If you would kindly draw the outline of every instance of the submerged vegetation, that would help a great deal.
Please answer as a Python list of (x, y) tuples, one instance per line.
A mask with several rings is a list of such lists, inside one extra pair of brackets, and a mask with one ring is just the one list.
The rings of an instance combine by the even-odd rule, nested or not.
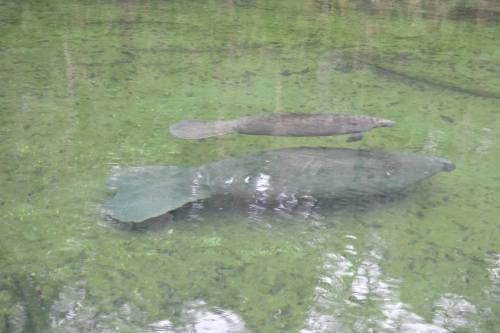
[[(0, 332), (175, 332), (212, 320), (225, 332), (356, 332), (409, 330), (417, 324), (422, 330), (492, 332), (499, 326), (499, 175), (500, 48), (497, 1), (301, 1), (88, 1), (70, 4), (65, 1), (0, 1), (0, 294)], [(256, 217), (235, 203), (225, 208), (193, 206), (159, 225), (141, 230), (123, 230), (108, 223), (101, 214), (102, 203), (111, 195), (105, 184), (113, 166), (164, 165), (196, 166), (266, 150), (303, 146), (344, 147), (414, 152), (445, 157), (455, 162), (458, 168), (447, 177), (435, 176), (397, 200), (380, 203), (360, 200), (340, 209), (334, 203), (282, 214), (273, 211)], [(333, 112), (370, 115), (397, 121), (397, 127), (373, 132), (361, 141), (347, 144), (344, 138), (280, 138), (264, 136), (224, 136), (196, 142), (176, 139), (167, 132), (170, 125), (185, 119), (233, 119), (272, 112)]]

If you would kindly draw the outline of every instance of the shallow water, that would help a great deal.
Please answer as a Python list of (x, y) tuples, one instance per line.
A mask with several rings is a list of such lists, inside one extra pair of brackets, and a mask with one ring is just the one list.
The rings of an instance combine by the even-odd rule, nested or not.
[[(500, 4), (496, 1), (213, 1), (89, 1), (79, 2), (0, 1), (0, 332), (493, 332), (500, 327), (500, 177), (500, 133)], [(454, 161), (458, 169), (424, 181), (404, 195), (384, 201), (362, 201), (344, 205), (312, 203), (292, 212), (253, 209), (237, 202), (222, 207), (216, 202), (192, 205), (161, 224), (133, 231), (107, 222), (100, 214), (100, 204), (112, 194), (104, 185), (114, 165), (197, 165), (263, 150), (298, 146), (321, 146), (397, 150), (440, 156)], [(223, 119), (275, 112), (333, 112), (368, 114), (397, 121), (397, 127), (370, 131), (361, 142), (345, 143), (346, 137), (286, 138), (230, 135), (198, 141), (179, 140), (169, 135), (168, 126), (183, 119)]]

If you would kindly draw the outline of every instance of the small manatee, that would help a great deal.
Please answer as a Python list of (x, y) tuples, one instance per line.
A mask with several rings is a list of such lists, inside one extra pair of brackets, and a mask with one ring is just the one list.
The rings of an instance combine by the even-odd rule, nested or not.
[(336, 113), (272, 113), (259, 116), (243, 117), (238, 119), (225, 121), (221, 120), (211, 121), (188, 120), (179, 122), (172, 125), (170, 129), (171, 134), (179, 138), (186, 139), (199, 139), (233, 133), (252, 135), (289, 136), (295, 137), (326, 136), (345, 134), (355, 134), (354, 138), (359, 139), (362, 137), (362, 133), (378, 127), (391, 127), (395, 125), (394, 121), (369, 116), (340, 114)]

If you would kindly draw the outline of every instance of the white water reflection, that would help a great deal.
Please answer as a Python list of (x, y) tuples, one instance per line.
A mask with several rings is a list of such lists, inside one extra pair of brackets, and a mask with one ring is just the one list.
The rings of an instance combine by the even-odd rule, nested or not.
[[(255, 180), (255, 195), (254, 199), (252, 203), (250, 203), (248, 212), (250, 219), (257, 221), (262, 221), (262, 214), (266, 211), (270, 197), (269, 193), (271, 189), (271, 176), (266, 174), (260, 173)], [(252, 177), (246, 177), (245, 182), (249, 183)]]
[[(330, 332), (398, 332), (441, 333), (465, 330), (472, 333), (479, 324), (472, 319), (477, 312), (477, 308), (462, 296), (453, 294), (445, 294), (434, 303), (432, 322), (428, 322), (421, 316), (412, 310), (411, 306), (401, 301), (399, 293), (400, 280), (384, 276), (380, 264), (383, 259), (381, 251), (375, 250), (366, 251), (361, 257), (357, 256), (356, 244), (346, 244), (343, 254), (328, 253), (324, 257), (321, 269), (323, 273), (315, 290), (315, 299), (301, 333)], [(355, 236), (348, 236), (348, 240), (356, 241)]]
[(145, 333), (245, 333), (249, 332), (245, 327), (244, 321), (237, 315), (231, 311), (215, 307), (210, 307), (203, 301), (190, 302), (183, 311), (180, 320), (184, 324), (180, 325), (175, 325), (168, 320), (159, 321), (149, 325)]
[(234, 312), (209, 305), (203, 301), (195, 301), (186, 304), (175, 324), (169, 319), (162, 320), (149, 324), (145, 324), (146, 314), (133, 304), (125, 303), (117, 307), (116, 311), (112, 313), (106, 313), (102, 312), (88, 302), (86, 288), (79, 286), (70, 286), (64, 288), (59, 297), (52, 305), (49, 316), (50, 320), (50, 333), (106, 333), (129, 332), (158, 333), (250, 333), (245, 327), (245, 322)]
[(78, 286), (69, 286), (64, 288), (60, 294), (58, 299), (53, 303), (49, 316), (51, 324), (51, 332), (56, 333), (71, 333), (90, 332), (88, 333), (100, 332), (105, 333), (112, 332), (112, 327), (106, 323), (112, 316), (101, 313), (92, 307), (83, 305), (87, 295), (85, 288)]
[(487, 298), (487, 302), (488, 306), (482, 308), (481, 311), (489, 316), (494, 317), (498, 310), (500, 302), (500, 253), (496, 252), (489, 252), (486, 256), (486, 261), (489, 267), (487, 269), (490, 282), (491, 280), (491, 285), (484, 289), (483, 293)]
[(469, 332), (473, 332), (475, 327), (477, 327), (477, 323), (474, 323), (469, 317), (477, 312), (476, 307), (470, 303), (462, 296), (453, 294), (445, 294), (434, 304), (435, 312), (434, 310), (433, 322), (441, 326), (446, 327), (452, 331), (467, 328)]
[[(347, 243), (341, 253), (328, 252), (324, 255), (320, 269), (322, 273), (314, 290), (314, 299), (301, 333), (330, 332), (348, 333), (375, 332), (441, 333), (461, 331), (466, 332), (479, 332), (481, 327), (477, 317), (479, 313), (492, 315), (495, 311), (490, 307), (497, 303), (498, 289), (500, 285), (500, 254), (491, 252), (486, 255), (487, 268), (491, 284), (485, 287), (484, 291), (486, 303), (491, 306), (479, 308), (461, 295), (450, 293), (444, 294), (431, 304), (432, 312), (431, 321), (427, 320), (413, 310), (411, 306), (402, 301), (399, 293), (400, 280), (385, 276), (380, 264), (384, 260), (383, 251), (377, 248), (362, 252), (354, 235), (346, 235)], [(127, 332), (160, 333), (250, 333), (243, 319), (233, 311), (217, 307), (200, 300), (186, 303), (178, 316), (148, 323), (147, 314), (132, 303), (126, 303), (116, 306), (116, 310), (110, 313), (105, 313), (93, 304), (85, 287), (79, 283), (63, 288), (58, 298), (51, 306), (49, 316), (51, 333), (76, 333), (80, 332), (93, 333)], [(25, 307), (19, 306), (18, 314), (8, 322), (20, 332), (24, 330), (26, 319)]]
[(480, 133), (479, 137), (479, 141), (476, 148), (476, 152), (479, 154), (484, 155), (488, 155), (490, 154), (490, 150), (494, 143), (494, 138), (492, 138), (493, 134), (494, 134), (494, 130), (490, 128), (483, 128)]
[(437, 154), (439, 151), (439, 147), (442, 142), (445, 135), (443, 131), (439, 130), (433, 130), (429, 132), (424, 144), (423, 149), (424, 152), (432, 154)]
[(488, 254), (486, 259), (489, 264), (491, 265), (488, 269), (489, 277), (493, 285), (500, 285), (500, 253), (497, 253), (493, 252)]
[(321, 269), (324, 273), (319, 279), (319, 282), (315, 289), (314, 303), (309, 312), (309, 316), (305, 323), (304, 327), (299, 333), (331, 332), (345, 332), (339, 321), (341, 316), (340, 311), (343, 306), (342, 293), (343, 283), (344, 277), (352, 277), (352, 263), (346, 257), (332, 253), (327, 253), (324, 257)]
[[(204, 207), (203, 201), (195, 201), (190, 204), (189, 213), (189, 218), (194, 220), (203, 221), (202, 213), (201, 213)], [(193, 178), (191, 188), (191, 194), (193, 198), (201, 197), (201, 189), (203, 181), (205, 181), (202, 174), (197, 172), (195, 177)]]
[[(345, 235), (346, 243), (341, 253), (328, 252), (324, 255), (320, 269), (321, 273), (314, 291), (314, 299), (301, 333), (330, 332), (348, 333), (375, 332), (441, 333), (461, 331), (466, 332), (479, 332), (481, 327), (477, 316), (481, 313), (491, 316), (494, 312), (493, 305), (498, 303), (498, 289), (500, 285), (500, 254), (493, 252), (486, 254), (487, 270), (491, 283), (484, 288), (485, 301), (489, 306), (479, 308), (462, 295), (450, 293), (443, 294), (431, 304), (432, 312), (431, 320), (427, 320), (413, 310), (411, 306), (402, 301), (400, 295), (400, 280), (385, 276), (380, 264), (384, 259), (383, 251), (379, 248), (362, 251), (355, 235)], [(111, 313), (103, 312), (93, 305), (83, 284), (77, 284), (63, 288), (58, 298), (51, 306), (49, 315), (50, 325), (50, 332), (57, 333), (102, 333), (121, 332), (170, 333), (250, 333), (243, 319), (233, 311), (217, 307), (200, 300), (186, 303), (177, 318), (167, 318), (148, 324), (147, 314), (133, 304), (126, 303), (116, 306), (116, 310)], [(16, 317), (9, 321), (12, 327), (22, 331), (26, 321), (26, 309), (20, 305)]]

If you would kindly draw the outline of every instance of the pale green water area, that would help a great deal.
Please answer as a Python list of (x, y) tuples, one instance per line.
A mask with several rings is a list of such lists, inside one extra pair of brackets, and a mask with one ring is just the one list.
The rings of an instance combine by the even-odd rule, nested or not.
[[(500, 332), (500, 1), (356, 1), (338, 0), (236, 1), (0, 1), (0, 333), (8, 332), (415, 332)], [(456, 165), (454, 172), (437, 174), (391, 200), (306, 205), (286, 214), (270, 208), (258, 210), (242, 203), (194, 203), (157, 225), (130, 229), (108, 222), (101, 214), (101, 204), (114, 193), (105, 186), (113, 166), (170, 165), (192, 166), (271, 149), (302, 146), (327, 146), (414, 152), (451, 159)], [(347, 144), (345, 136), (305, 138), (229, 135), (200, 140), (182, 140), (169, 135), (169, 125), (185, 119), (227, 119), (273, 112), (336, 112), (371, 115), (397, 121), (396, 127), (371, 130), (362, 141)]]

